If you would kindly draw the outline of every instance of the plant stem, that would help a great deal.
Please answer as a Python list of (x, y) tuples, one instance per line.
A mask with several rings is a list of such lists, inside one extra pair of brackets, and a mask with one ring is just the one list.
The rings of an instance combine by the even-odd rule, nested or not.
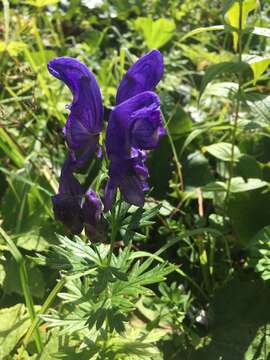
[[(231, 142), (232, 146), (231, 153), (231, 157), (229, 167), (229, 176), (225, 202), (227, 205), (230, 195), (231, 183), (233, 176), (234, 168), (235, 154), (236, 136), (238, 125), (239, 116), (240, 108), (240, 98), (242, 83), (241, 76), (239, 76), (238, 79), (238, 89), (236, 97), (236, 101), (235, 112), (232, 130), (231, 133)], [(242, 30), (243, 4), (243, 0), (239, 0), (239, 7), (240, 5), (239, 14), (238, 39), (238, 59), (240, 63), (242, 60), (242, 50), (243, 52), (242, 43)]]
[[(25, 300), (26, 306), (28, 310), (29, 315), (32, 322), (36, 321), (38, 319), (34, 308), (34, 303), (31, 294), (29, 284), (29, 280), (27, 271), (24, 259), (21, 253), (13, 241), (4, 230), (1, 226), (0, 228), (0, 233), (2, 237), (7, 243), (11, 253), (18, 265), (19, 269), (20, 282)], [(35, 340), (36, 346), (38, 353), (41, 353), (43, 347), (40, 333), (38, 328), (35, 328)]]
[[(111, 263), (111, 260), (114, 248), (116, 237), (116, 236), (118, 229), (118, 220), (116, 214), (116, 206), (114, 206), (111, 212), (111, 235), (110, 248), (108, 256), (108, 263), (107, 261), (108, 267)], [(118, 209), (118, 215), (119, 213), (119, 207)]]
[[(66, 278), (62, 277), (52, 290), (43, 304), (40, 310), (40, 314), (45, 314), (47, 311), (49, 307), (54, 300), (60, 290), (62, 289), (66, 282)], [(33, 332), (37, 327), (41, 321), (40, 317), (36, 317), (34, 321), (33, 321), (24, 338), (23, 343), (24, 350), (26, 347), (28, 343), (31, 338)], [(20, 356), (22, 355), (21, 353)]]
[(180, 187), (180, 188), (183, 192), (184, 186), (184, 184), (182, 172), (182, 167), (178, 156), (174, 142), (169, 129), (169, 124), (175, 114), (177, 107), (178, 104), (176, 104), (175, 108), (166, 124), (163, 114), (162, 115), (165, 126), (172, 151), (173, 155), (173, 159), (175, 163), (176, 167), (176, 172), (179, 179)]

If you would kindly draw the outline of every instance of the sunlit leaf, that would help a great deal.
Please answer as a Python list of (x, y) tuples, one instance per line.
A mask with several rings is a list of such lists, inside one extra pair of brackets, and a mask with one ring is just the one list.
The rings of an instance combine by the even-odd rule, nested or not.
[(30, 324), (30, 320), (27, 315), (25, 307), (23, 304), (18, 304), (14, 306), (7, 308), (2, 308), (0, 311), (0, 358), (5, 359), (11, 352), (14, 348), (18, 342), (24, 335), (28, 328)]
[[(242, 3), (242, 19), (240, 19), (240, 4), (239, 0), (235, 0), (225, 14), (225, 19), (229, 25), (233, 27), (234, 28), (239, 29), (240, 23), (243, 30), (247, 27), (247, 20), (250, 13), (252, 11), (258, 8), (259, 4), (258, 0), (243, 0)], [(233, 31), (233, 35), (234, 49), (237, 50), (238, 44), (238, 33)]]
[(258, 80), (259, 80), (261, 76), (265, 71), (268, 67), (270, 63), (270, 57), (262, 57), (254, 55), (247, 55), (242, 59), (249, 64), (253, 72), (254, 79), (253, 82), (254, 86)]
[[(210, 153), (213, 156), (220, 160), (227, 161), (231, 161), (232, 157), (232, 144), (224, 142), (219, 142), (219, 143), (208, 145), (210, 146), (204, 146), (202, 151)], [(234, 146), (234, 161), (237, 161), (241, 155), (241, 153), (237, 146)]]
[(35, 7), (40, 8), (51, 5), (54, 5), (58, 3), (60, 1), (58, 0), (27, 0), (26, 3), (27, 4)]
[(200, 95), (201, 96), (205, 89), (208, 84), (212, 81), (216, 79), (216, 77), (225, 73), (230, 74), (244, 74), (250, 71), (250, 67), (246, 62), (240, 61), (228, 61), (212, 65), (207, 68), (201, 84)]
[(157, 20), (153, 20), (149, 17), (140, 17), (135, 20), (134, 24), (136, 29), (141, 32), (144, 38), (149, 49), (155, 48), (159, 48), (166, 44), (172, 37), (174, 35), (175, 25), (174, 21), (172, 20), (161, 18)]

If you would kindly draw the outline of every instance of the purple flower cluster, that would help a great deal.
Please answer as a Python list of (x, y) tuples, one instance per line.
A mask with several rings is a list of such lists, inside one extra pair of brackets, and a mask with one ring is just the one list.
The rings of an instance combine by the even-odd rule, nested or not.
[[(161, 53), (157, 50), (153, 50), (140, 58), (140, 59), (131, 66), (121, 81), (116, 94), (116, 105), (110, 115), (105, 138), (106, 151), (110, 162), (109, 167), (109, 179), (105, 188), (104, 205), (105, 212), (110, 210), (115, 198), (118, 187), (125, 201), (138, 206), (144, 206), (144, 193), (148, 188), (147, 179), (149, 175), (145, 162), (147, 158), (148, 151), (157, 147), (161, 136), (165, 134), (160, 108), (160, 99), (154, 91), (163, 74), (163, 59)], [(103, 109), (101, 95), (96, 79), (86, 66), (75, 59), (66, 57), (60, 57), (50, 61), (47, 68), (51, 74), (65, 83), (73, 94), (72, 104), (68, 107), (70, 112), (63, 131), (69, 150), (68, 156), (62, 168), (58, 194), (53, 197), (53, 204), (55, 217), (66, 225), (72, 233), (79, 234), (84, 227), (89, 234), (93, 233), (102, 215), (102, 205), (100, 199), (94, 191), (90, 189), (85, 195), (81, 185), (75, 177), (74, 172), (84, 169), (92, 157), (94, 153), (99, 151), (99, 135), (102, 130), (103, 116)]]

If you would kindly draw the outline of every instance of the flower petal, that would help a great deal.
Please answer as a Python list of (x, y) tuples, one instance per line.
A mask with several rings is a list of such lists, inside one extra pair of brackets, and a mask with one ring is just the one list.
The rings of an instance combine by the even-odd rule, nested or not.
[(85, 196), (85, 200), (83, 206), (84, 222), (90, 224), (94, 226), (100, 221), (101, 217), (102, 209), (102, 205), (101, 201), (97, 195), (93, 190), (89, 190), (86, 194)]
[(84, 147), (87, 141), (91, 141), (91, 136), (100, 133), (102, 129), (103, 109), (101, 96), (98, 84), (95, 77), (87, 67), (74, 58), (64, 57), (60, 57), (52, 60), (48, 63), (48, 69), (51, 74), (65, 83), (70, 89), (73, 95), (73, 100), (69, 108), (71, 112), (68, 118), (64, 131), (69, 147), (74, 150)]
[(114, 200), (116, 188), (118, 187), (123, 196), (124, 200), (129, 203), (138, 206), (143, 206), (144, 202), (144, 191), (148, 189), (148, 186), (146, 180), (149, 175), (146, 167), (144, 163), (146, 156), (144, 152), (132, 148), (132, 158), (127, 159), (123, 159), (114, 157), (110, 164), (109, 171), (110, 180), (107, 185), (105, 192), (105, 209), (106, 211), (110, 209)]
[(163, 58), (161, 54), (158, 50), (152, 50), (152, 51), (144, 55), (131, 66), (123, 78), (119, 85), (116, 97), (116, 104), (119, 104), (128, 99), (142, 92), (146, 91), (153, 90), (161, 79), (163, 75)]
[(123, 177), (119, 185), (119, 187), (125, 201), (131, 204), (141, 207), (144, 205), (144, 190), (142, 184), (142, 183), (138, 177), (134, 175), (129, 175), (131, 176)]
[(82, 210), (80, 206), (80, 201), (78, 197), (73, 196), (66, 194), (58, 194), (52, 197), (54, 216), (55, 214), (55, 219), (60, 221), (69, 229), (72, 234), (80, 234), (83, 228), (83, 215)]
[(74, 176), (72, 172), (74, 167), (74, 160), (73, 160), (71, 155), (69, 155), (67, 159), (65, 161), (62, 168), (61, 173), (59, 184), (59, 194), (65, 194), (67, 195), (80, 197), (83, 193), (83, 189), (81, 185), (77, 179)]
[[(115, 107), (111, 113), (107, 129), (106, 138), (106, 149), (109, 157), (113, 155), (124, 158), (130, 157), (130, 152), (132, 143), (132, 128), (139, 117), (145, 116), (146, 121), (150, 121), (154, 113), (159, 112), (160, 99), (154, 92), (146, 91), (135, 96)], [(149, 146), (146, 147), (148, 150)]]
[(104, 210), (105, 212), (109, 211), (112, 207), (112, 205), (115, 200), (117, 187), (112, 179), (110, 178), (107, 183), (105, 188), (104, 201)]

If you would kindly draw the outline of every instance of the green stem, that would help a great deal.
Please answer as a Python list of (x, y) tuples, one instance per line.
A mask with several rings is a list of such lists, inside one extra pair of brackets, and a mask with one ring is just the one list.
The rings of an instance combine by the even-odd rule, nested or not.
[[(20, 282), (21, 284), (26, 304), (30, 318), (32, 322), (36, 321), (37, 317), (35, 312), (34, 305), (30, 290), (29, 283), (28, 273), (26, 268), (24, 259), (21, 253), (13, 241), (4, 230), (1, 226), (0, 229), (0, 233), (2, 237), (7, 243), (11, 253), (18, 265), (19, 269)], [(40, 333), (38, 328), (35, 328), (35, 340), (36, 346), (38, 353), (41, 353), (43, 347)]]
[[(52, 290), (43, 304), (40, 310), (40, 314), (45, 314), (54, 300), (60, 290), (62, 289), (66, 282), (66, 278), (62, 277)], [(23, 342), (23, 346), (20, 351), (18, 358), (18, 360), (22, 358), (24, 352), (30, 340), (33, 333), (38, 327), (40, 323), (43, 320), (38, 317), (36, 317), (34, 321), (33, 321), (24, 338)]]
[(163, 114), (162, 115), (165, 126), (172, 151), (173, 155), (173, 159), (175, 163), (176, 168), (176, 172), (179, 179), (180, 188), (183, 192), (184, 186), (184, 184), (182, 172), (182, 167), (178, 156), (174, 142), (172, 137), (170, 133), (169, 126), (168, 126), (177, 109), (177, 105), (176, 104), (175, 109), (166, 124)]
[[(240, 108), (240, 97), (242, 85), (241, 77), (239, 75), (238, 80), (238, 88), (236, 102), (235, 113), (232, 130), (231, 133), (231, 144), (232, 142), (231, 157), (229, 167), (229, 176), (225, 202), (227, 205), (230, 196), (231, 182), (233, 177), (235, 157), (236, 134), (237, 134), (239, 116)], [(240, 8), (239, 15), (238, 38), (238, 57), (240, 63), (242, 60), (242, 53), (243, 49), (242, 42), (242, 28), (243, 6), (243, 0), (239, 0), (239, 4)]]
[(116, 214), (116, 210), (114, 206), (111, 213), (111, 237), (110, 248), (108, 256), (108, 263), (107, 261), (108, 267), (111, 263), (111, 260), (114, 248), (116, 237), (116, 236), (118, 229)]

